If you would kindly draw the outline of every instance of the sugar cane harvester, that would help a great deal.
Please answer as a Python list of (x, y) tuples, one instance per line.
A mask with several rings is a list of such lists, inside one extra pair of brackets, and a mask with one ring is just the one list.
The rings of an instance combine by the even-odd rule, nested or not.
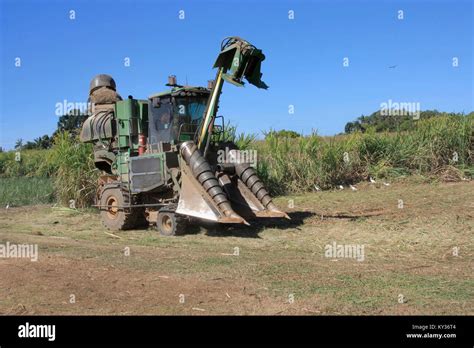
[[(93, 113), (84, 122), (80, 136), (81, 141), (93, 144), (95, 166), (101, 171), (98, 186), (96, 201), (104, 225), (111, 230), (124, 230), (148, 224), (155, 225), (162, 235), (173, 235), (182, 230), (186, 220), (193, 218), (228, 224), (250, 224), (246, 221), (264, 217), (288, 218), (287, 214), (278, 209), (252, 165), (245, 161), (219, 161), (218, 153), (227, 152), (231, 158), (238, 158), (239, 150), (235, 144), (222, 139), (224, 123), (222, 116), (216, 116), (224, 81), (237, 86), (244, 86), (243, 79), (259, 88), (268, 89), (267, 85), (261, 80), (261, 62), (266, 58), (261, 50), (241, 38), (231, 37), (224, 40), (214, 66), (218, 70), (215, 78), (207, 87), (179, 86), (174, 76), (170, 76), (167, 86), (172, 89), (150, 96), (147, 101), (131, 98), (123, 99), (117, 94), (115, 81), (108, 75), (97, 75), (92, 81), (90, 87), (90, 100), (93, 106)], [(214, 125), (217, 118), (221, 118), (222, 126)]]

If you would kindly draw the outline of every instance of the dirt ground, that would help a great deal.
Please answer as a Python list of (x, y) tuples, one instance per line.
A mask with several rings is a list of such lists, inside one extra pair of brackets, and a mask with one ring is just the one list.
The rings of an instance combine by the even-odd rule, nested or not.
[[(252, 227), (190, 226), (185, 236), (163, 237), (152, 229), (120, 232), (115, 235), (106, 234), (95, 211), (75, 211), (59, 207), (43, 206), (0, 208), (0, 244), (38, 244), (39, 253), (37, 262), (24, 258), (0, 258), (0, 314), (189, 314), (194, 315), (253, 314), (304, 314), (309, 315), (338, 314), (474, 314), (474, 182), (425, 184), (413, 182), (395, 182), (388, 186), (377, 184), (360, 184), (357, 191), (345, 190), (279, 198), (275, 201), (290, 214), (292, 221), (266, 221)], [(326, 246), (334, 244), (364, 246), (363, 260), (347, 257), (326, 257)]]

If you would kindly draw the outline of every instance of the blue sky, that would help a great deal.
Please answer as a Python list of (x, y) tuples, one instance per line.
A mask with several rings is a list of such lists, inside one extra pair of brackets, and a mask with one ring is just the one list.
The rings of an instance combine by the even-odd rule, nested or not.
[[(61, 101), (82, 102), (87, 99), (89, 81), (97, 73), (107, 73), (115, 77), (120, 95), (144, 98), (164, 89), (168, 74), (177, 74), (178, 82), (204, 86), (216, 74), (212, 68), (221, 40), (228, 36), (241, 36), (263, 50), (267, 58), (262, 65), (263, 79), (270, 87), (266, 92), (249, 85), (242, 89), (228, 84), (224, 86), (219, 113), (238, 125), (240, 131), (259, 133), (269, 129), (291, 129), (308, 134), (313, 129), (324, 135), (340, 133), (347, 122), (363, 114), (369, 114), (389, 100), (401, 102), (419, 102), (422, 108), (468, 113), (473, 110), (473, 17), (472, 1), (411, 0), (407, 1), (178, 1), (50, 1), (0, 0), (1, 50), (0, 55), (1, 130), (0, 147), (11, 148), (18, 137), (27, 141), (44, 134), (51, 134), (56, 127), (55, 105)], [(459, 67), (452, 67), (453, 57), (458, 57)], [(349, 58), (349, 67), (342, 66), (344, 57)], [(288, 114), (289, 105), (294, 105), (295, 114)], [(21, 58), (21, 67), (15, 67), (16, 57)], [(290, 10), (294, 10), (294, 20), (287, 18)], [(70, 10), (75, 10), (75, 20), (70, 20)], [(123, 65), (126, 57), (130, 58), (130, 67)], [(403, 20), (398, 20), (399, 10), (403, 11)], [(184, 20), (178, 17), (182, 9), (185, 16)]]

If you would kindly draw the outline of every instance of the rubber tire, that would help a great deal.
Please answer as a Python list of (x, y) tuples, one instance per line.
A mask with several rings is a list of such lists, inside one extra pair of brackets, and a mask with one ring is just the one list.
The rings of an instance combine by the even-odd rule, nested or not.
[[(139, 211), (135, 210), (131, 210), (130, 212), (127, 212), (122, 209), (118, 208), (115, 210), (107, 208), (100, 209), (100, 213), (103, 225), (110, 230), (116, 231), (121, 230), (125, 230), (130, 229), (136, 226), (137, 220), (137, 216), (139, 216)], [(123, 193), (119, 188), (110, 188), (103, 191), (100, 198), (100, 206), (108, 206), (112, 202), (118, 206), (124, 206), (124, 201), (125, 201)]]
[(158, 215), (156, 225), (157, 229), (161, 235), (166, 236), (174, 236), (177, 234), (178, 228), (178, 222), (175, 213), (166, 211), (162, 211), (164, 212), (158, 212)]

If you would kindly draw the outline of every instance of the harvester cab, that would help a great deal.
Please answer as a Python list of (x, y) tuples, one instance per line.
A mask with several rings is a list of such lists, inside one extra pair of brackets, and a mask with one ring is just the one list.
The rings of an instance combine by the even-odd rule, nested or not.
[(208, 88), (176, 85), (176, 76), (170, 76), (169, 78), (173, 83), (171, 91), (156, 94), (149, 97), (149, 106), (148, 149), (158, 148), (160, 142), (176, 144), (188, 140), (193, 140), (196, 132), (202, 120), (210, 92)]
[(260, 88), (269, 88), (261, 79), (260, 66), (265, 57), (261, 51), (246, 41), (237, 37), (224, 39), (214, 67), (217, 71), (215, 79), (206, 87), (179, 86), (174, 75), (169, 77), (167, 86), (172, 87), (168, 91), (152, 95), (146, 100), (138, 100), (130, 97), (124, 100), (115, 92), (115, 82), (109, 75), (98, 75), (91, 83), (90, 97), (94, 104), (93, 112), (83, 125), (80, 141), (93, 143), (96, 167), (101, 170), (96, 200), (104, 226), (114, 230), (127, 229), (146, 224), (155, 225), (162, 235), (174, 235), (187, 220), (193, 218), (221, 223), (238, 223), (249, 224), (250, 219), (262, 217), (289, 217), (279, 210), (274, 203), (247, 156), (242, 156), (236, 145), (220, 137), (224, 124), (216, 126), (217, 111), (224, 80), (238, 86), (243, 86), (245, 80)]

